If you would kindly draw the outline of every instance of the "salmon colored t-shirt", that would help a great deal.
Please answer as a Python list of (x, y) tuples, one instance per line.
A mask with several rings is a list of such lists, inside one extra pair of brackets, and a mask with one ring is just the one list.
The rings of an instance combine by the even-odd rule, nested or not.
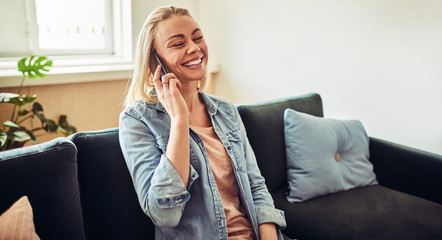
[(246, 214), (240, 203), (238, 185), (233, 170), (230, 158), (225, 149), (222, 143), (214, 131), (213, 127), (198, 127), (192, 126), (192, 129), (199, 135), (203, 142), (206, 149), (213, 173), (220, 195), (222, 201), (227, 223), (228, 236), (229, 240), (250, 239), (254, 239), (254, 235), (252, 226), (247, 218)]

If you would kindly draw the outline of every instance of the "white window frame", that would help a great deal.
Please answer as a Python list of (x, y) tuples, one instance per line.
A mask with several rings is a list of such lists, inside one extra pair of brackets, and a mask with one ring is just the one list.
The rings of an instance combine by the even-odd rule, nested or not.
[[(112, 4), (113, 44), (113, 52), (105, 54), (96, 54), (98, 53), (79, 55), (53, 55), (41, 53), (37, 50), (33, 55), (44, 55), (53, 61), (53, 66), (47, 77), (41, 79), (29, 81), (25, 81), (24, 85), (27, 86), (53, 84), (111, 80), (128, 79), (133, 68), (132, 45), (132, 30), (131, 0), (111, 0)], [(17, 61), (24, 56), (19, 57), (0, 57), (0, 87), (14, 87), (19, 86), (21, 79), (21, 73), (17, 71)], [(27, 4), (35, 4), (33, 0), (25, 0)], [(33, 29), (37, 31), (35, 23)], [(35, 44), (34, 38), (32, 43)]]

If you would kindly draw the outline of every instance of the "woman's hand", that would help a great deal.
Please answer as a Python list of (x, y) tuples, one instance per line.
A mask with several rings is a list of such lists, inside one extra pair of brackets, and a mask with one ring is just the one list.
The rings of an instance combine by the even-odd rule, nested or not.
[(157, 95), (160, 102), (166, 110), (169, 115), (171, 119), (172, 123), (183, 122), (188, 122), (189, 116), (189, 112), (186, 104), (180, 92), (181, 84), (180, 82), (173, 73), (169, 73), (163, 76), (161, 83), (160, 79), (160, 75), (161, 67), (159, 64), (155, 72), (153, 80)]

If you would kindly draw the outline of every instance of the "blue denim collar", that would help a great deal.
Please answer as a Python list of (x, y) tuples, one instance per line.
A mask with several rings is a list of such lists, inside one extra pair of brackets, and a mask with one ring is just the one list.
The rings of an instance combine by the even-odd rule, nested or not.
[(158, 101), (158, 102), (151, 103), (147, 102), (145, 103), (147, 107), (154, 109), (159, 111), (166, 112), (166, 111), (162, 104)]
[(211, 98), (206, 94), (203, 92), (200, 93), (200, 94), (205, 104), (209, 114), (212, 116), (213, 116), (217, 113), (220, 102), (216, 99), (215, 98)]

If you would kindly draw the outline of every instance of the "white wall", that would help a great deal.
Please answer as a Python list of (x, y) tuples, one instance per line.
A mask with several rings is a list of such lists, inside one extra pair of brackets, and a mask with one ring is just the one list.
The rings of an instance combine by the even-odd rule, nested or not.
[(370, 135), (436, 153), (442, 154), (442, 1), (434, 0), (267, 0), (199, 0), (198, 17), (209, 45), (211, 64), (220, 64), (221, 68), (216, 81), (216, 94), (226, 98), (235, 103), (250, 103), (313, 92), (321, 93), (326, 117), (342, 119), (360, 119)]

